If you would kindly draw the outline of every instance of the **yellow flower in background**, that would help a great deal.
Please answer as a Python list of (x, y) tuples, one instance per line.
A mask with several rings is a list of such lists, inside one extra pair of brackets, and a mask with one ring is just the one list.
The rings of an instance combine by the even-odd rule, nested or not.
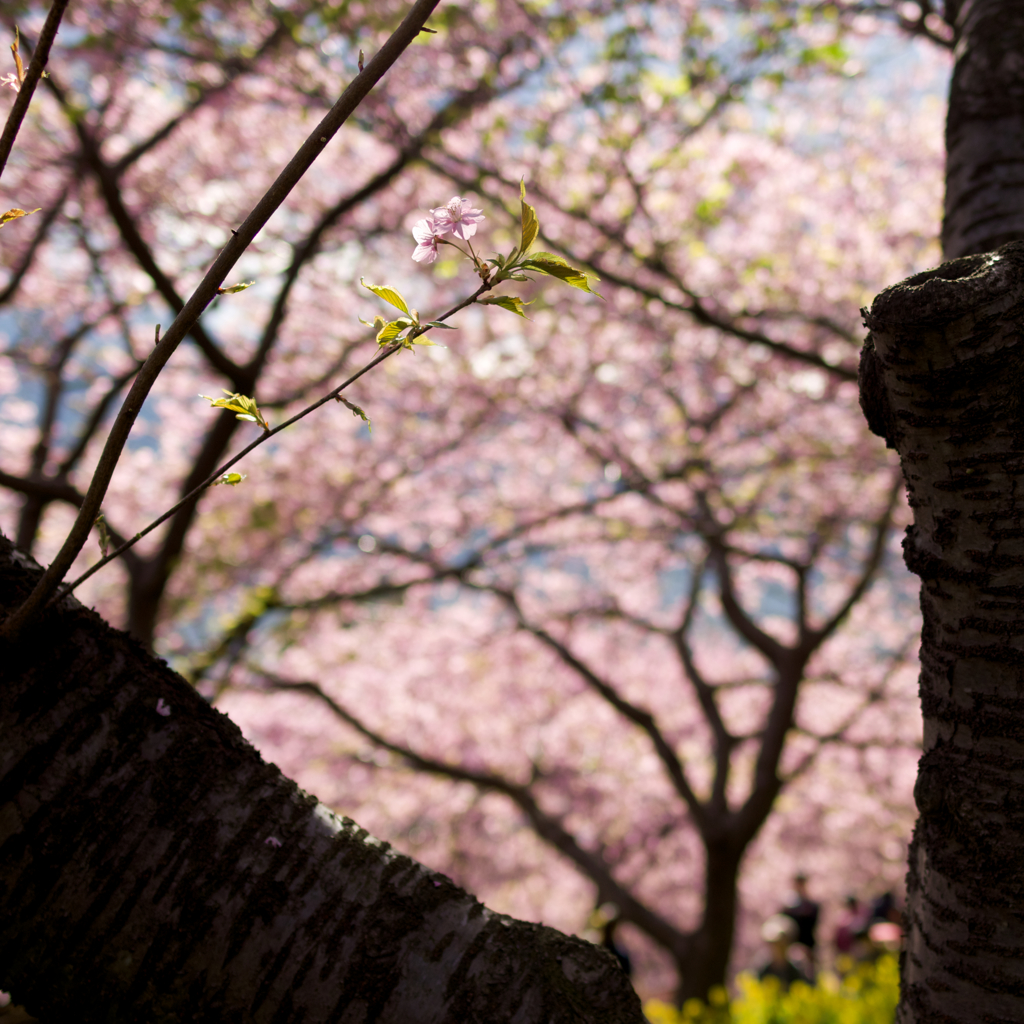
[(814, 987), (798, 982), (785, 992), (780, 989), (777, 979), (769, 977), (762, 981), (749, 974), (741, 974), (737, 980), (740, 995), (730, 1003), (723, 989), (712, 990), (709, 1005), (695, 999), (688, 1000), (680, 1010), (660, 1000), (650, 1000), (643, 1006), (649, 1024), (893, 1024), (899, 993), (898, 965), (895, 957), (886, 954), (873, 963), (858, 965), (841, 978), (831, 972), (822, 972)]

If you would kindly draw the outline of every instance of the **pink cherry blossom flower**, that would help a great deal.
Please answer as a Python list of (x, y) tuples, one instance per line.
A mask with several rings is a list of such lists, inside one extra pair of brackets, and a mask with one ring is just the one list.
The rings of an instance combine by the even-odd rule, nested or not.
[(446, 235), (449, 231), (457, 237), (467, 241), (476, 232), (477, 224), (485, 218), (479, 209), (471, 208), (468, 204), (468, 200), (460, 197), (453, 197), (447, 204), (432, 211), (435, 221), (435, 230)]
[(0, 79), (0, 87), (10, 87), (14, 92), (19, 92), (21, 83), (18, 77), (15, 73), (9, 73), (1, 78)]
[(442, 232), (432, 219), (423, 219), (415, 224), (412, 230), (415, 239), (418, 243), (412, 257), (415, 261), (431, 263), (438, 258), (438, 243)]

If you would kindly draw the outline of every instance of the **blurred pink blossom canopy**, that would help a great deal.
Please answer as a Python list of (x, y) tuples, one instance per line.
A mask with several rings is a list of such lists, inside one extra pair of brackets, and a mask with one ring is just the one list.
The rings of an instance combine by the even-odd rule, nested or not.
[[(408, 268), (410, 220), (418, 264), (437, 261), (440, 241), (470, 240), (486, 211), (497, 230), (519, 235), (518, 181), (524, 176), (546, 234), (609, 281), (605, 303), (548, 281), (523, 285), (533, 321), (485, 306), (460, 319), (450, 347), (404, 353), (346, 393), (373, 417), (373, 432), (338, 405), (247, 457), (245, 486), (208, 491), (178, 553), (161, 533), (87, 583), (78, 596), (117, 623), (144, 605), (170, 551), (153, 643), (286, 772), (338, 811), (475, 892), (494, 909), (580, 931), (593, 911), (594, 881), (538, 835), (507, 794), (421, 771), (361, 733), (309, 690), (276, 690), (270, 683), (315, 681), (336, 706), (398, 747), (527, 789), (540, 809), (674, 929), (698, 925), (705, 854), (693, 819), (647, 735), (601, 696), (591, 677), (655, 722), (703, 801), (716, 795), (712, 709), (735, 746), (718, 798), (730, 812), (747, 799), (776, 678), (766, 658), (730, 627), (706, 539), (722, 536), (737, 603), (773, 644), (789, 645), (830, 617), (852, 591), (892, 484), (891, 454), (866, 430), (852, 374), (863, 335), (858, 310), (879, 288), (939, 261), (934, 235), (942, 197), (942, 107), (928, 89), (944, 57), (920, 55), (892, 76), (798, 78), (795, 90), (766, 78), (731, 93), (725, 80), (641, 80), (637, 101), (583, 103), (619, 66), (595, 43), (568, 69), (561, 59), (572, 40), (541, 29), (548, 7), (501, 0), (494, 6), (449, 4), (459, 51), (420, 47), (383, 82), (372, 132), (351, 124), (252, 247), (237, 270), (260, 286), (217, 301), (161, 379), (104, 503), (111, 527), (128, 536), (176, 501), (197, 455), (224, 433), (234, 452), (259, 430), (187, 397), (243, 389), (257, 365), (259, 403), (284, 415), (364, 359), (375, 299), (356, 288), (360, 273), (399, 288), (420, 311), (442, 311), (479, 282)], [(95, 151), (84, 164), (77, 108), (40, 89), (3, 184), (11, 204), (53, 212), (53, 227), (25, 217), (3, 229), (0, 284), (17, 310), (0, 335), (0, 470), (65, 494), (88, 485), (106, 402), (117, 402), (173, 297), (184, 297), (304, 132), (296, 116), (344, 76), (357, 16), (340, 12), (315, 53), (253, 4), (223, 9), (254, 57), (229, 89), (203, 50), (139, 62), (162, 27), (159, 4), (109, 6), (109, 47), (87, 42), (108, 23), (91, 1), (68, 12), (84, 41), (63, 56), (79, 61)], [(735, 967), (750, 964), (794, 868), (807, 868), (826, 937), (843, 894), (900, 886), (921, 725), (916, 696), (917, 591), (900, 566), (899, 534), (910, 513), (897, 504), (880, 577), (806, 666), (779, 772), (788, 780), (742, 865)], [(695, 3), (627, 6), (623, 13), (654, 60), (678, 61), (682, 46), (728, 46), (736, 21)], [(37, 558), (53, 557), (73, 506), (3, 487), (0, 526), (31, 536)], [(628, 922), (621, 931), (644, 995), (670, 995), (677, 973), (665, 951)], [(74, 400), (48, 427), (35, 398), (56, 380)], [(830, 43), (832, 21), (800, 23), (799, 47)], [(116, 218), (96, 181), (116, 170), (123, 184)], [(566, 1), (597, 35), (603, 4)], [(183, 115), (180, 84), (195, 81), (210, 93)], [(417, 197), (456, 193), (445, 205), (417, 212)], [(530, 75), (539, 83), (529, 103), (516, 91)], [(489, 60), (507, 41), (516, 44), (494, 69)], [(470, 88), (494, 72), (487, 94)], [(75, 573), (99, 556), (93, 543)]]

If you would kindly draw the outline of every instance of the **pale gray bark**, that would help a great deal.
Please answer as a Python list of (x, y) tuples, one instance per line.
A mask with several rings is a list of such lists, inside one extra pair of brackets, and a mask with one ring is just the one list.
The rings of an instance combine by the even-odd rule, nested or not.
[[(259, 757), (231, 721), (208, 706), (183, 680), (129, 639), (68, 598), (23, 642), (0, 652), (0, 985), (43, 1021), (176, 1022), (484, 1022), (641, 1024), (640, 1004), (616, 961), (602, 949), (543, 926), (527, 924), (491, 912), (454, 884), (369, 836), (353, 822), (335, 817)], [(0, 537), (0, 613), (24, 599), (41, 571)]]
[(903, 546), (908, 567), (920, 576), (923, 619), (920, 686), (924, 723), (924, 750), (914, 795), (920, 812), (910, 853), (907, 943), (899, 1024), (994, 1024), (1024, 1021), (1024, 642), (1024, 284), (1024, 242), (1014, 242), (995, 253), (968, 257), (916, 276), (879, 294), (865, 319), (870, 331), (861, 363), (861, 398), (870, 426), (899, 452), (914, 518)]
[(946, 133), (947, 156), (945, 214), (942, 235), (943, 251), (947, 259), (993, 250), (1006, 242), (1024, 237), (1024, 8), (1022, 0), (969, 0), (947, 5), (946, 14), (957, 32), (956, 63), (951, 84)]

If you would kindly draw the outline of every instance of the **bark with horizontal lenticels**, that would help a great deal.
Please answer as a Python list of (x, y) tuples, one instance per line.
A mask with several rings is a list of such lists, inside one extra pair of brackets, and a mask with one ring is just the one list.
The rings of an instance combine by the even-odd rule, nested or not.
[[(369, 1022), (403, 1024), (480, 1021), (641, 1024), (640, 1004), (614, 957), (587, 942), (491, 912), (448, 880), (374, 839), (352, 821), (336, 818), (260, 757), (230, 720), (207, 705), (179, 676), (72, 599), (65, 599), (23, 640), (0, 653), (0, 984), (40, 1019), (117, 1022)], [(39, 579), (39, 567), (0, 536), (0, 612), (17, 606)]]
[(954, 4), (947, 1), (947, 15), (959, 39), (950, 91), (946, 130), (947, 155), (945, 212), (942, 233), (943, 251), (947, 259), (993, 250), (1002, 244), (1024, 237), (1024, 203), (1020, 202), (1024, 184), (1024, 24), (1024, 5), (1017, 0), (973, 0)]
[(961, 258), (883, 291), (865, 315), (869, 332), (861, 363), (861, 400), (869, 423), (900, 455), (914, 519), (904, 542), (906, 565), (921, 578), (922, 635), (920, 688), (924, 720), (924, 750), (914, 794), (920, 814), (909, 856), (907, 941), (899, 1024), (992, 1024), (1024, 1021), (1024, 504), (1024, 242), (1012, 242), (994, 253)]

